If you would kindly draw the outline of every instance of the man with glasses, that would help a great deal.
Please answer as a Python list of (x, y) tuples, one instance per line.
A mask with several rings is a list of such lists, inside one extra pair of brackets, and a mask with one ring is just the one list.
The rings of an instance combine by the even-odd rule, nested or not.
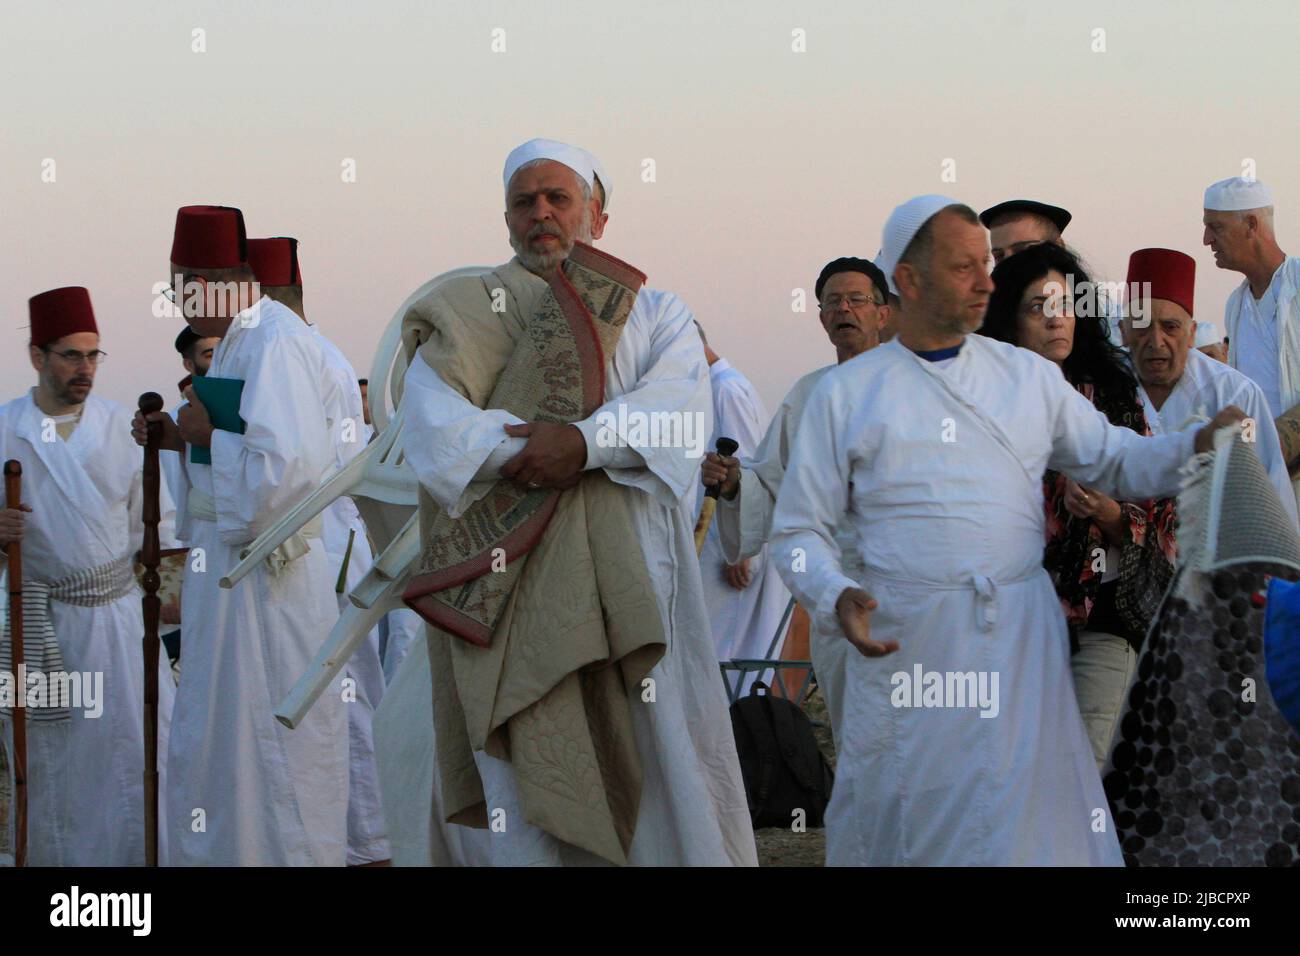
[[(817, 383), (837, 365), (827, 365), (810, 372), (797, 381), (781, 404), (753, 458), (744, 461), (709, 453), (702, 469), (704, 485), (723, 483), (715, 520), (726, 561), (736, 563), (763, 550), (770, 536), (773, 511), (803, 408)], [(838, 365), (879, 345), (890, 318), (887, 281), (883, 272), (870, 260), (844, 256), (825, 265), (815, 284), (821, 323), (836, 352)], [(828, 635), (813, 626), (810, 641), (814, 670), (829, 710), (834, 714), (842, 699), (839, 685), (845, 669), (831, 664), (832, 658), (844, 655), (850, 647), (837, 631)], [(855, 549), (851, 537), (837, 538), (845, 568), (855, 567)]]
[[(38, 377), (35, 388), (0, 408), (0, 460), (17, 459), (22, 465), (22, 505), (0, 511), (0, 548), (20, 546), (23, 558), (25, 679), (14, 676), (7, 625), (0, 656), (4, 726), (0, 746), (11, 748), (12, 694), (26, 688), (30, 866), (127, 866), (144, 864), (142, 611), (132, 560), (141, 539), (142, 472), (140, 451), (128, 438), (129, 411), (91, 394), (97, 369), (105, 357), (87, 289), (67, 286), (30, 299), (30, 359)], [(165, 753), (175, 688), (165, 658), (159, 664), (159, 773), (166, 775)]]

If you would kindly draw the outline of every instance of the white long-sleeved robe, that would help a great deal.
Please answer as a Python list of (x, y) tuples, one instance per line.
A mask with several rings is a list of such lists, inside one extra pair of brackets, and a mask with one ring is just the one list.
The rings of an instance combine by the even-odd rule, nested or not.
[[(346, 665), (346, 674), (355, 684), (355, 699), (348, 698), (349, 751), (348, 866), (387, 860), (391, 855), (375, 769), (372, 725), (374, 712), (384, 693), (385, 679), (379, 652), (379, 628), (374, 627)], [(314, 325), (310, 326), (322, 349), (330, 388), (325, 402), (334, 448), (333, 472), (341, 469), (365, 448), (368, 435), (357, 376), (346, 356)], [(337, 595), (340, 613), (350, 604), (346, 594), (363, 578), (374, 562), (366, 527), (353, 500), (345, 495), (332, 502), (322, 515), (322, 538), (337, 589), (337, 574), (347, 560), (343, 592)]]
[[(604, 468), (610, 479), (637, 491), (633, 513), (637, 534), (660, 605), (669, 650), (653, 671), (655, 703), (632, 699), (632, 721), (644, 776), (638, 821), (628, 860), (634, 865), (755, 865), (756, 851), (722, 683), (710, 639), (690, 521), (680, 503), (698, 481), (699, 459), (681, 448), (601, 447), (599, 411), (578, 425), (587, 439), (588, 468)], [(413, 650), (388, 690), (376, 720), (376, 747), (396, 862), (556, 865), (599, 862), (593, 857), (522, 821), (511, 765), (480, 752), (475, 755), (489, 807), (504, 809), (509, 822), (504, 833), (445, 825), (434, 761), (425, 651)], [(502, 426), (520, 421), (503, 410), (479, 410), (446, 384), (417, 356), (406, 375), (407, 459), (430, 494), (454, 516), (488, 491), (501, 466), (525, 445), (525, 439), (507, 437)], [(701, 437), (712, 430), (705, 357), (688, 308), (672, 294), (641, 289), (606, 373), (605, 410), (616, 415), (626, 405), (630, 423), (641, 413), (679, 411), (692, 415)]]
[[(338, 678), (294, 731), (274, 720), (273, 709), (305, 671), (339, 615), (329, 563), (320, 538), (309, 538), (310, 550), (274, 574), (264, 562), (231, 590), (219, 588), (219, 577), (239, 562), (241, 550), (317, 486), (334, 461), (326, 414), (327, 372), (318, 339), (289, 309), (264, 297), (236, 318), (215, 351), (209, 377), (244, 379), (240, 413), (247, 426), (244, 434), (215, 430), (211, 440), (211, 466), (183, 460), (179, 536), (201, 552), (202, 565), (192, 556), (183, 584), (184, 643), (170, 748), (169, 819), (173, 865), (344, 865), (348, 784), (347, 717)], [(199, 517), (197, 503), (206, 495), (215, 501), (216, 521)]]
[[(1269, 408), (1274, 419), (1300, 403), (1300, 256), (1287, 256), (1270, 283), (1272, 308), (1270, 315), (1258, 315), (1255, 309), (1264, 307), (1255, 303), (1248, 279), (1244, 280), (1229, 296), (1225, 303), (1224, 326), (1228, 344), (1228, 364), (1250, 377), (1256, 375), (1272, 389), (1276, 389), (1278, 406)], [(1261, 346), (1275, 342), (1276, 367), (1267, 369), (1268, 348)], [(1295, 500), (1300, 509), (1300, 477), (1291, 483)]]
[[(839, 628), (834, 605), (844, 588), (861, 586), (879, 602), (869, 622), (873, 640), (900, 642), (901, 650), (881, 658), (845, 654), (836, 779), (827, 820), (827, 863), (905, 865), (1120, 865), (1121, 855), (1071, 682), (1066, 624), (1042, 560), (1044, 533), (1041, 475), (1049, 466), (1119, 498), (1165, 497), (1178, 490), (1178, 468), (1192, 453), (1192, 433), (1148, 439), (1114, 426), (1066, 382), (1056, 367), (1032, 352), (971, 335), (946, 368), (925, 361), (894, 340), (849, 361), (824, 376), (805, 407), (775, 510), (772, 547), (787, 582), (825, 633)], [(969, 677), (984, 680), (986, 706), (908, 707), (895, 704), (926, 704), (932, 673), (942, 674), (948, 704), (962, 704)], [(858, 532), (864, 566), (860, 581), (845, 575), (833, 533), (846, 522)], [(906, 694), (919, 668), (923, 674), (914, 696)]]
[[(715, 512), (714, 522), (706, 536), (700, 556), (700, 563), (706, 606), (709, 612), (713, 637), (719, 660), (762, 658), (772, 644), (773, 636), (789, 601), (789, 593), (770, 561), (764, 546), (749, 557), (750, 585), (742, 590), (735, 589), (723, 575), (729, 560), (724, 556)], [(713, 451), (719, 436), (730, 437), (738, 443), (737, 457), (751, 457), (761, 440), (769, 416), (754, 386), (724, 359), (719, 359), (709, 369), (715, 424), (707, 448)]]
[[(73, 706), (69, 722), (28, 721), (29, 866), (133, 866), (144, 865), (142, 593), (135, 589), (108, 604), (88, 608), (51, 600), (50, 618), (68, 672), (89, 672), (103, 675), (99, 716)], [(142, 543), (142, 453), (130, 437), (131, 412), (96, 396), (87, 397), (79, 424), (65, 443), (28, 394), (0, 407), (0, 462), (14, 457), (22, 463), (22, 501), (32, 506), (21, 547), (24, 581), (56, 582), (77, 572), (133, 556)], [(160, 656), (158, 728), (161, 815), (167, 809), (161, 787), (167, 782), (167, 743), (175, 689), (165, 653)], [(12, 753), (12, 726), (6, 717), (0, 743)], [(167, 511), (166, 490), (160, 490), (160, 503)]]
[(1295, 497), (1270, 408), (1261, 388), (1247, 376), (1195, 349), (1191, 349), (1183, 374), (1157, 412), (1144, 387), (1138, 390), (1152, 434), (1166, 434), (1199, 427), (1226, 405), (1237, 405), (1256, 422), (1254, 447), (1293, 522), (1297, 521)]

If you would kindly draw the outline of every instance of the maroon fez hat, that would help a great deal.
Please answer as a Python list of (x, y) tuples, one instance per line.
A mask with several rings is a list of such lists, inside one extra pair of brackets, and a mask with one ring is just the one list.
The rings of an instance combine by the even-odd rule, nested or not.
[(264, 286), (302, 286), (302, 281), (297, 252), (298, 239), (284, 237), (251, 239), (247, 242), (248, 262), (260, 284)]
[(1195, 259), (1181, 252), (1163, 248), (1146, 248), (1134, 252), (1130, 258), (1127, 279), (1129, 290), (1134, 289), (1134, 283), (1150, 282), (1150, 298), (1171, 301), (1183, 307), (1190, 316), (1194, 315), (1193, 309), (1195, 277)]
[(81, 332), (99, 333), (88, 291), (85, 287), (64, 287), (45, 292), (31, 298), (29, 304), (31, 343), (39, 348), (68, 335)]
[(219, 206), (187, 206), (179, 209), (177, 213), (171, 257), (171, 261), (179, 266), (200, 269), (217, 269), (237, 267), (247, 262), (247, 237), (242, 213), (238, 208)]

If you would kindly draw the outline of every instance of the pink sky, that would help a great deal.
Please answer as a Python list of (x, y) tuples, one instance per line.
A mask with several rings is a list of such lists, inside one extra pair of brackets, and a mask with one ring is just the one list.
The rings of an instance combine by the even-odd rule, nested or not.
[[(27, 297), (60, 284), (89, 286), (110, 360), (100, 371), (97, 393), (129, 404), (150, 388), (171, 398), (182, 369), (171, 346), (178, 324), (151, 316), (151, 288), (165, 273), (175, 207), (198, 201), (242, 206), (252, 236), (291, 235), (300, 238), (308, 313), (366, 375), (381, 330), (410, 290), (441, 270), (508, 259), (499, 171), (509, 148), (537, 134), (580, 143), (601, 156), (612, 180), (611, 222), (601, 246), (646, 270), (652, 286), (678, 292), (708, 330), (711, 344), (754, 381), (771, 411), (797, 376), (834, 358), (813, 312), (791, 312), (792, 290), (808, 289), (824, 261), (842, 255), (875, 256), (884, 219), (895, 204), (920, 192), (944, 192), (979, 209), (1020, 195), (1064, 205), (1076, 214), (1066, 236), (1106, 278), (1121, 279), (1131, 250), (1157, 244), (1190, 252), (1198, 261), (1197, 316), (1216, 323), (1237, 276), (1219, 272), (1199, 242), (1202, 189), (1251, 161), (1276, 195), (1279, 238), (1289, 253), (1300, 251), (1294, 51), (1300, 8), (1290, 3), (857, 3), (456, 3), (377, 3), (168, 3), (26, 5), (7, 10), (0, 42), (0, 172), (6, 187), (0, 197), (0, 371), (7, 400), (35, 380), (26, 357)], [(341, 182), (341, 163), (356, 160), (357, 182)], [(191, 51), (193, 29), (206, 30), (206, 53)], [(795, 29), (806, 31), (806, 53), (791, 50)], [(948, 158), (956, 160), (956, 183), (940, 180)], [(1106, 52), (1092, 52), (1096, 28), (1106, 30)], [(55, 160), (56, 182), (41, 181), (45, 159)], [(496, 28), (505, 30), (505, 53), (491, 51)], [(656, 181), (642, 181), (644, 160), (654, 159)]]

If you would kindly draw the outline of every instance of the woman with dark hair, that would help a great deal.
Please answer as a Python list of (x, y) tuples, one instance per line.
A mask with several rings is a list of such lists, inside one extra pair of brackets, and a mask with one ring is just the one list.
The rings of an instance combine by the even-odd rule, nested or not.
[[(1044, 564), (1052, 576), (1069, 625), (1076, 697), (1099, 767), (1105, 762), (1117, 719), (1135, 669), (1138, 650), (1174, 570), (1176, 520), (1174, 499), (1123, 504), (1049, 469), (1043, 476), (1047, 535)], [(1058, 364), (1067, 380), (1115, 424), (1149, 435), (1135, 377), (1123, 352), (1110, 343), (1102, 302), (1080, 262), (1065, 248), (1046, 242), (1004, 259), (992, 273), (995, 285), (981, 334), (1029, 349)]]

